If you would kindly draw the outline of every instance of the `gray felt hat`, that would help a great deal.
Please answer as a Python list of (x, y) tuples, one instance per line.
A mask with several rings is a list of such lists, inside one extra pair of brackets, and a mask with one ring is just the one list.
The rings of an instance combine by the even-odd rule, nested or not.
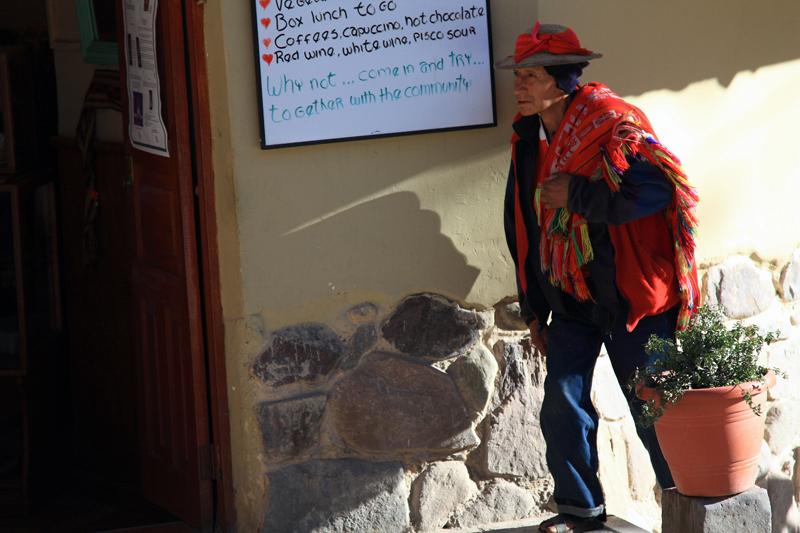
[[(539, 66), (548, 66), (585, 63), (585, 62), (602, 57), (602, 54), (592, 52), (588, 55), (578, 54), (555, 54), (548, 52), (537, 52), (516, 62), (514, 54), (494, 63), (494, 67), (500, 69), (506, 69), (527, 68)], [(541, 24), (537, 35), (559, 33), (569, 30), (566, 26), (551, 24)], [(529, 29), (524, 35), (532, 33), (533, 29)]]

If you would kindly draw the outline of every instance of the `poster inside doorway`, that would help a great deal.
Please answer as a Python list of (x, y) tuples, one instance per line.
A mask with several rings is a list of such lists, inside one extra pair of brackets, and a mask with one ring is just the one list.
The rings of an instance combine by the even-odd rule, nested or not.
[(156, 19), (158, 0), (124, 0), (125, 55), (127, 75), (127, 87), (129, 107), (129, 138), (132, 146), (140, 150), (169, 158), (167, 130), (161, 114), (161, 97), (157, 63), (156, 32)]

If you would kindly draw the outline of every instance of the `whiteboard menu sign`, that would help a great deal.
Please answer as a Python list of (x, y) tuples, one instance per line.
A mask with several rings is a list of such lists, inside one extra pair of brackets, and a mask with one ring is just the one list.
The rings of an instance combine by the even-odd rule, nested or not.
[(252, 0), (253, 4), (255, 45), (257, 53), (262, 148), (369, 137), (496, 125), (488, 2), (461, 0)]

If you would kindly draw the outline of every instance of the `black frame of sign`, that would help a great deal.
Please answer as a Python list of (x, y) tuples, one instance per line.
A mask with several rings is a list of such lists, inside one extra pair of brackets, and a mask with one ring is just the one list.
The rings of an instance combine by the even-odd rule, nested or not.
[(264, 103), (262, 93), (261, 58), (258, 30), (259, 17), (257, 7), (257, 0), (249, 0), (251, 5), (251, 13), (257, 87), (257, 95), (259, 107), (259, 116), (260, 146), (262, 150), (331, 143), (406, 136), (430, 133), (436, 133), (496, 127), (497, 123), (497, 117), (493, 52), (492, 45), (491, 16), (489, 0), (482, 0), (486, 10), (486, 17), (489, 60), (492, 112), (492, 123), (450, 127), (397, 132), (369, 135), (314, 140), (270, 145), (266, 144), (266, 131), (264, 117)]

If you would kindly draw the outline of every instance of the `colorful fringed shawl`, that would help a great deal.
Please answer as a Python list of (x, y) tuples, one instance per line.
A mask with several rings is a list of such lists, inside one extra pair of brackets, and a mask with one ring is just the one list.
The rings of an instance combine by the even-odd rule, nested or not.
[[(662, 313), (681, 301), (677, 327), (683, 330), (699, 302), (699, 292), (694, 254), (694, 232), (697, 225), (694, 210), (698, 200), (696, 192), (689, 184), (678, 159), (658, 142), (646, 117), (639, 109), (625, 102), (602, 84), (590, 83), (580, 88), (562, 120), (546, 154), (540, 150), (537, 165), (537, 186), (533, 201), (540, 230), (540, 264), (550, 283), (581, 301), (592, 299), (583, 267), (594, 258), (587, 222), (583, 217), (564, 208), (550, 209), (539, 202), (542, 183), (550, 176), (560, 172), (583, 176), (594, 181), (602, 179), (613, 192), (619, 192), (622, 176), (629, 166), (626, 156), (637, 156), (660, 168), (674, 187), (673, 201), (666, 210), (625, 224), (607, 226), (615, 252), (616, 280), (618, 288), (630, 305), (627, 326), (631, 331), (642, 317)], [(515, 212), (519, 277), (524, 290), (527, 283), (524, 273), (527, 239), (518, 237), (525, 231), (520, 208), (519, 189), (517, 185)], [(514, 147), (518, 138), (515, 134), (512, 140), (512, 158), (516, 158)]]

